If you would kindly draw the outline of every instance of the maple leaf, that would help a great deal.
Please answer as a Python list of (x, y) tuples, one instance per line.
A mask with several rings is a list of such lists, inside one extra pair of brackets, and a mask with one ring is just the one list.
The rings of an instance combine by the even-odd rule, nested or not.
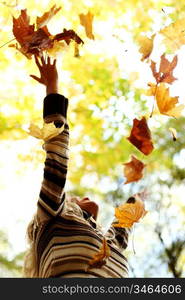
[(115, 217), (117, 218), (118, 222), (113, 224), (114, 227), (129, 228), (131, 228), (134, 223), (137, 222), (146, 215), (147, 211), (145, 209), (144, 203), (140, 197), (139, 194), (137, 194), (132, 197), (128, 199), (127, 203), (125, 203), (116, 208), (115, 209)]
[(180, 48), (181, 46), (185, 44), (185, 18), (179, 20), (160, 30), (160, 35), (161, 33), (164, 37), (164, 42), (167, 47), (167, 48), (171, 48), (169, 49), (174, 52)]
[(111, 254), (110, 247), (109, 247), (105, 238), (103, 238), (103, 242), (101, 248), (99, 250), (88, 263), (89, 264), (89, 268), (94, 268), (92, 267), (100, 268), (105, 264), (106, 264), (107, 257), (108, 258)]
[(140, 180), (143, 176), (142, 172), (144, 168), (146, 165), (144, 164), (133, 155), (131, 157), (131, 161), (123, 164), (124, 166), (124, 174), (127, 180), (125, 183), (126, 184), (132, 182), (134, 182)]
[(85, 15), (86, 14), (81, 14), (79, 15), (80, 19), (80, 22), (82, 26), (84, 26), (87, 37), (94, 40), (94, 36), (92, 30), (93, 32), (92, 28), (92, 24), (94, 16), (94, 15), (89, 12)]
[(161, 57), (160, 67), (159, 68), (159, 72), (156, 71), (156, 63), (152, 61), (151, 62), (151, 66), (150, 66), (154, 77), (156, 80), (157, 84), (161, 82), (165, 82), (170, 84), (174, 82), (176, 79), (173, 75), (174, 68), (176, 67), (177, 63), (177, 55), (175, 56), (174, 57), (172, 61), (170, 63), (166, 58), (164, 53)]
[(152, 151), (154, 147), (153, 148), (153, 143), (152, 143), (150, 130), (148, 127), (145, 117), (144, 117), (140, 120), (139, 120), (135, 118), (133, 121), (133, 125), (130, 136), (127, 139), (138, 149), (143, 153), (146, 155), (149, 155)]
[(42, 140), (46, 141), (60, 134), (64, 129), (64, 125), (60, 128), (56, 128), (54, 124), (54, 122), (50, 123), (44, 123), (44, 124), (42, 128), (40, 128), (32, 123), (31, 123), (29, 127), (29, 132), (27, 133), (34, 137), (40, 139), (44, 139)]
[(143, 61), (148, 58), (151, 54), (153, 49), (153, 45), (155, 34), (150, 38), (149, 38), (145, 36), (143, 36), (139, 37), (139, 44), (141, 45), (139, 49), (139, 51), (142, 55), (142, 56), (141, 60)]
[(34, 28), (35, 26), (29, 24), (30, 20), (30, 18), (27, 14), (27, 9), (23, 9), (25, 10), (21, 10), (21, 14), (20, 15), (17, 19), (13, 17), (13, 33), (16, 39), (21, 45), (25, 43), (25, 41), (28, 41), (31, 35), (32, 36), (34, 33)]
[(178, 97), (171, 97), (169, 94), (169, 88), (166, 87), (164, 83), (161, 83), (157, 88), (155, 98), (156, 96), (156, 100), (158, 108), (161, 114), (162, 114), (174, 117), (180, 117), (183, 109), (184, 109), (184, 105), (182, 104), (178, 106), (175, 105), (178, 103)]
[(38, 29), (44, 26), (50, 21), (53, 16), (57, 14), (57, 12), (62, 8), (60, 7), (57, 8), (55, 4), (48, 12), (44, 13), (41, 17), (37, 17), (36, 22), (37, 26), (37, 30)]

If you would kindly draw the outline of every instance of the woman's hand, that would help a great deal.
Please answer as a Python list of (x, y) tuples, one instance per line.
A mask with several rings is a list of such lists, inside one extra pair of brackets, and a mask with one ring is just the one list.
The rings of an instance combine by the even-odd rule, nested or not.
[(40, 78), (34, 75), (30, 75), (31, 77), (40, 83), (45, 85), (46, 87), (46, 92), (47, 94), (54, 93), (58, 93), (58, 74), (56, 66), (56, 60), (55, 58), (52, 64), (51, 61), (50, 57), (47, 57), (47, 59), (44, 59), (43, 55), (40, 60), (39, 62), (39, 59), (36, 55), (35, 57), (35, 59), (36, 65), (37, 65), (40, 72)]

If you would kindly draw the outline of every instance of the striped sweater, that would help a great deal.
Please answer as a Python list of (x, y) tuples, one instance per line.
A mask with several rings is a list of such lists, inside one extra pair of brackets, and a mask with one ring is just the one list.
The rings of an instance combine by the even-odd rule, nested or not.
[[(68, 100), (60, 94), (49, 94), (44, 100), (44, 110), (43, 115), (45, 123), (54, 121), (56, 127), (60, 127), (61, 125), (65, 124), (63, 132), (45, 142), (43, 147), (46, 152), (43, 180), (37, 206), (37, 212), (34, 227), (35, 228), (34, 235), (35, 252), (38, 277), (44, 278), (53, 277), (60, 277), (67, 278), (71, 277), (94, 278), (117, 278), (128, 277), (128, 267), (126, 258), (122, 253), (127, 246), (129, 230), (124, 228), (114, 228), (112, 225), (103, 237), (101, 229), (91, 215), (82, 210), (77, 204), (66, 197), (64, 189), (66, 180), (68, 160), (69, 127), (67, 124), (67, 114)], [(98, 252), (102, 245), (105, 236), (111, 252), (105, 264), (100, 267), (89, 267), (89, 262), (92, 258)]]

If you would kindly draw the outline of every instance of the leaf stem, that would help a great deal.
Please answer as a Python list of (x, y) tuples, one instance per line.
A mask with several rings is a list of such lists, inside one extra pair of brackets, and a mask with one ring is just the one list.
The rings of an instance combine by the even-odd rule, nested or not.
[(1, 46), (0, 47), (1, 48), (8, 44), (9, 43), (16, 39), (17, 38), (14, 38), (9, 41), (5, 43)]

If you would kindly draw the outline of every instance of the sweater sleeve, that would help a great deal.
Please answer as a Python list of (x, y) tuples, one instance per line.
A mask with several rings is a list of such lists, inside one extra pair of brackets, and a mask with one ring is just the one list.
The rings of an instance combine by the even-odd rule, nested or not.
[(131, 229), (129, 228), (113, 227), (114, 223), (118, 223), (117, 222), (116, 218), (112, 223), (106, 234), (106, 235), (107, 238), (111, 237), (111, 240), (113, 237), (113, 241), (119, 249), (121, 251), (125, 250), (127, 248), (128, 244), (128, 239), (131, 232)]
[(64, 189), (66, 181), (68, 161), (68, 155), (69, 131), (69, 127), (67, 123), (67, 114), (68, 100), (63, 96), (59, 94), (50, 94), (45, 97), (44, 101), (43, 118), (45, 123), (50, 123), (54, 121), (55, 127), (60, 127), (64, 126), (64, 130), (56, 136), (48, 140), (44, 143), (43, 148), (46, 152), (46, 156), (44, 166), (43, 179), (38, 201), (38, 208), (37, 212), (39, 215), (40, 219), (42, 219), (42, 215), (56, 216), (62, 208), (65, 198), (65, 194)]

